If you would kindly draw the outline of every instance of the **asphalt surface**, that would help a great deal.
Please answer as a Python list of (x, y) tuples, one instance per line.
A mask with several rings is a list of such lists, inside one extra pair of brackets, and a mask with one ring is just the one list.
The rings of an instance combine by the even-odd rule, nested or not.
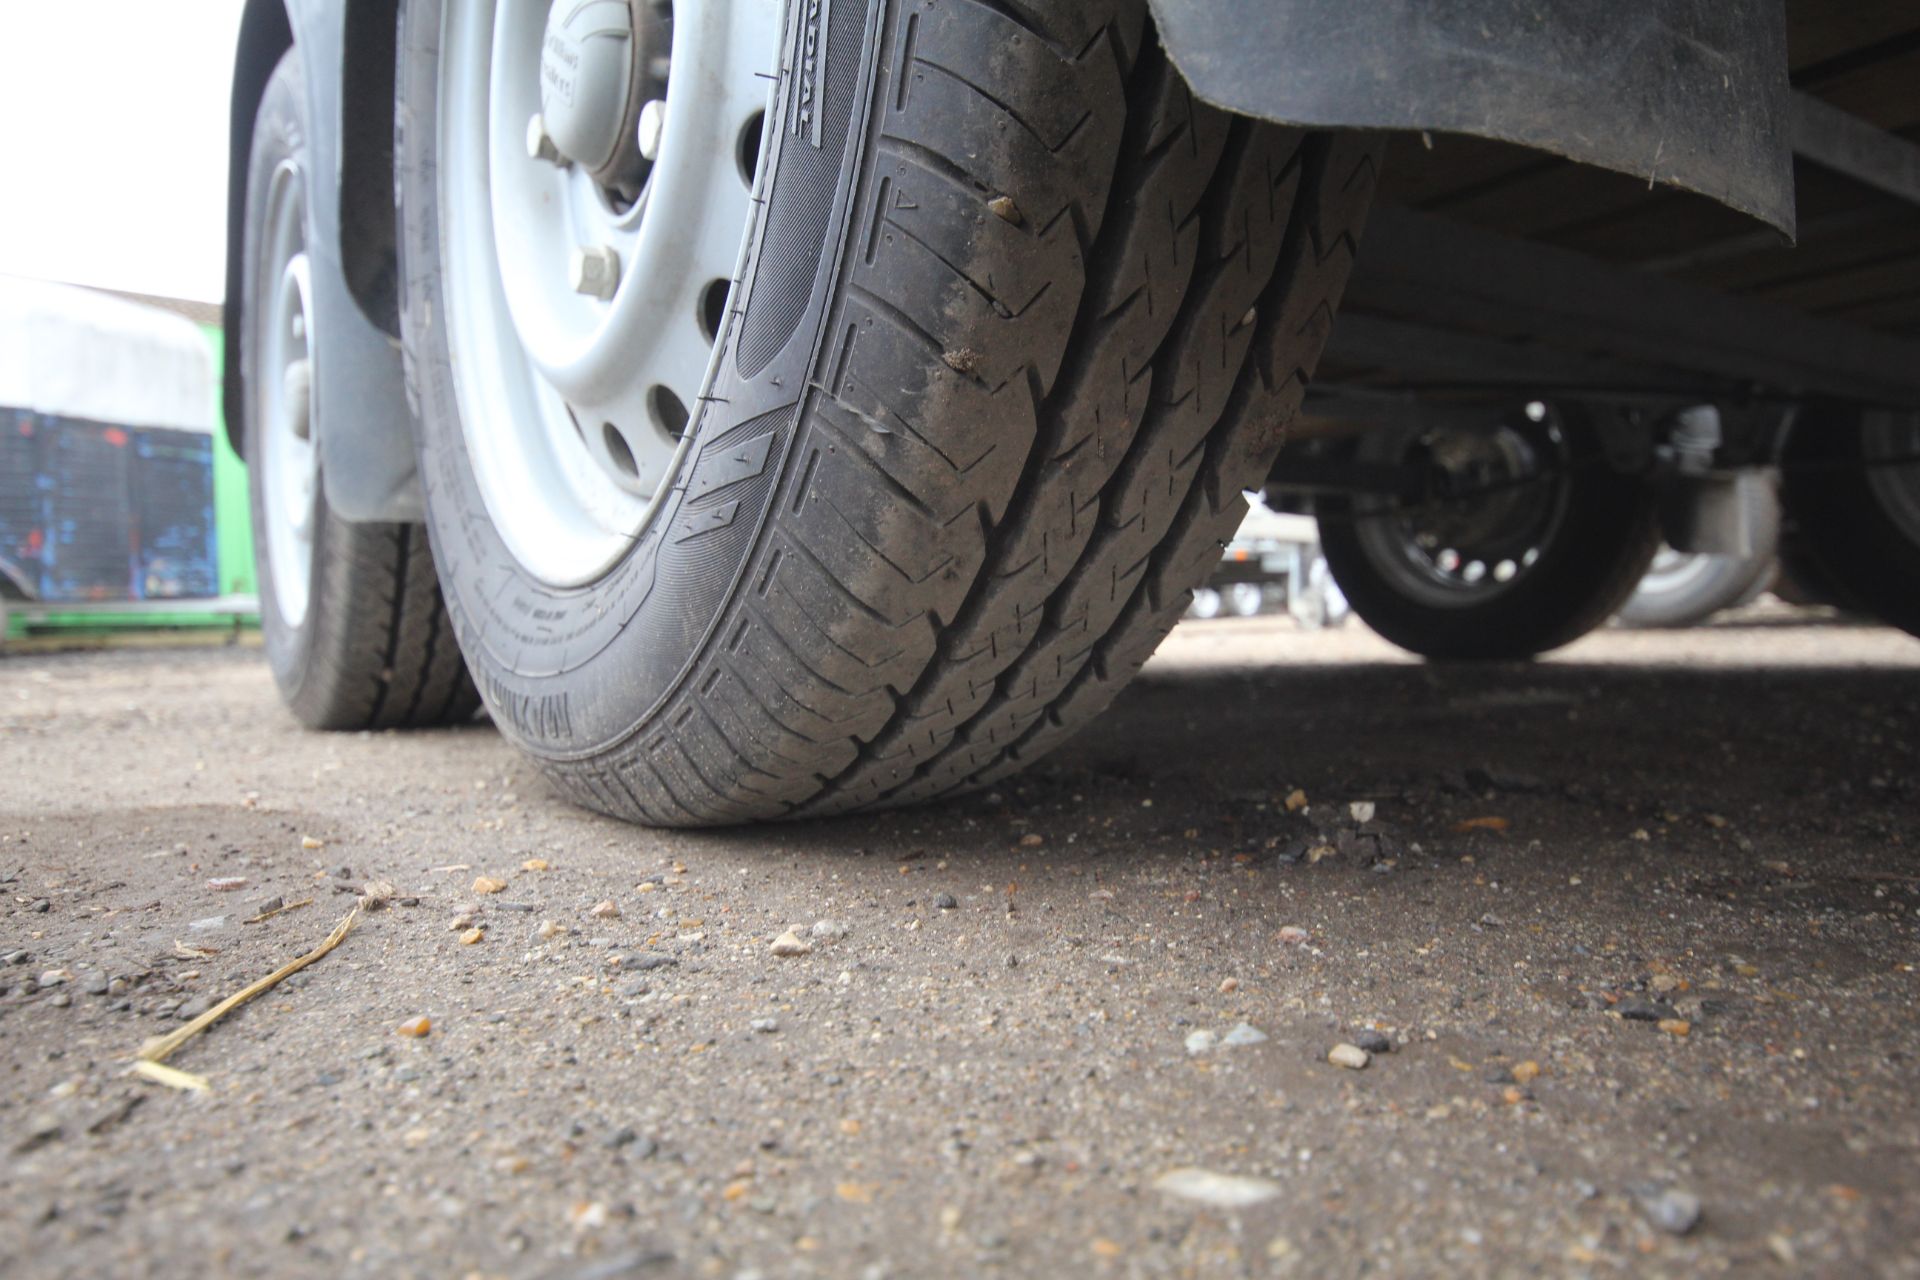
[[(640, 1277), (1505, 1274), (1920, 1275), (1920, 1023), (1918, 1019), (1920, 643), (1880, 629), (1813, 625), (1763, 611), (1744, 624), (1673, 635), (1604, 632), (1536, 666), (1445, 670), (1409, 662), (1359, 630), (1304, 635), (1277, 621), (1188, 625), (1093, 733), (993, 795), (866, 819), (723, 832), (649, 833), (565, 807), (485, 725), (439, 733), (312, 736), (285, 719), (257, 651), (243, 648), (0, 657), (0, 1275), (63, 1276)], [(124, 1074), (142, 1041), (314, 947), (372, 888), (372, 900), (339, 948), (190, 1040), (168, 1060), (212, 1087), (185, 1093)], [(1384, 1047), (1360, 1070), (1327, 1061), (1338, 1045)]]

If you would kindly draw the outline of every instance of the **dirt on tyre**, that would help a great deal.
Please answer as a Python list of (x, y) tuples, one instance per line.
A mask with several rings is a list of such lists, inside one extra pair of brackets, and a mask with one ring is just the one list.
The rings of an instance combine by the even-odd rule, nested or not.
[[(447, 0), (409, 0), (403, 11), (398, 153), (408, 376), (420, 416), (426, 499), (454, 623), (496, 723), (576, 800), (651, 825), (699, 825), (846, 811), (962, 791), (1021, 767), (1098, 714), (1180, 616), (1244, 513), (1243, 489), (1262, 483), (1326, 338), (1371, 196), (1378, 142), (1239, 121), (1195, 102), (1158, 48), (1141, 4), (719, 5), (695, 17), (652, 8), (596, 95), (629, 104), (620, 128), (595, 133), (539, 88), (546, 6), (500, 2), (483, 23)], [(639, 164), (608, 149), (631, 122), (642, 141)], [(697, 97), (694, 70), (728, 89)], [(733, 241), (708, 233), (731, 216)]]
[(1641, 477), (1616, 471), (1606, 461), (1596, 425), (1583, 406), (1534, 404), (1480, 431), (1444, 427), (1429, 431), (1377, 432), (1360, 439), (1357, 456), (1365, 462), (1403, 466), (1432, 477), (1433, 488), (1417, 501), (1394, 495), (1323, 500), (1319, 512), (1322, 549), (1334, 579), (1356, 614), (1385, 639), (1431, 659), (1467, 661), (1520, 660), (1571, 642), (1611, 617), (1632, 593), (1650, 565), (1659, 540), (1652, 487)]
[(321, 729), (362, 729), (443, 724), (470, 719), (480, 704), (444, 610), (424, 526), (348, 523), (332, 515), (319, 462), (312, 369), (325, 355), (325, 336), (310, 324), (305, 177), (308, 129), (298, 56), (289, 50), (272, 74), (257, 111), (249, 168), (245, 223), (244, 336), (240, 354), (247, 397), (244, 430), (264, 648), (283, 701), (303, 724)]

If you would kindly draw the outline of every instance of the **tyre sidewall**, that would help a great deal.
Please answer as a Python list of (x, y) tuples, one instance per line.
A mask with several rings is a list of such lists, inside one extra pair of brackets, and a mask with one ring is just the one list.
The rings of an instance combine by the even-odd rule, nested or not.
[(275, 584), (278, 567), (273, 562), (267, 519), (264, 433), (267, 428), (251, 395), (263, 378), (276, 374), (257, 365), (261, 345), (251, 327), (259, 322), (271, 284), (261, 241), (268, 197), (277, 166), (291, 160), (305, 173), (308, 158), (305, 98), (297, 51), (289, 49), (269, 81), (256, 114), (245, 204), (243, 278), (245, 340), (241, 343), (242, 380), (249, 397), (244, 419), (244, 456), (252, 462), (248, 469), (251, 522), (263, 643), (271, 671), (290, 708), (304, 721), (313, 722), (307, 709), (313, 701), (315, 633), (325, 615), (318, 566), (326, 521), (324, 495), (315, 489), (313, 560), (302, 568), (310, 582), (307, 611), (299, 624), (288, 621), (281, 611)]

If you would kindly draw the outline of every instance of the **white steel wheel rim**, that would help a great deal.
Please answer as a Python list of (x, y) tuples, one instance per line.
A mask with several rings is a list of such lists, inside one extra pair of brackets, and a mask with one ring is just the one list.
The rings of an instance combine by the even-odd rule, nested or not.
[(263, 288), (262, 309), (256, 321), (258, 383), (254, 407), (260, 421), (261, 489), (267, 554), (275, 604), (284, 623), (297, 628), (306, 618), (310, 597), (319, 462), (312, 429), (310, 274), (304, 234), (304, 179), (295, 163), (282, 161), (270, 178), (259, 272)]
[[(753, 212), (753, 175), (742, 162), (769, 109), (779, 58), (780, 13), (776, 0), (678, 0), (672, 6), (671, 66), (655, 160), (637, 201), (622, 209), (579, 165), (563, 165), (529, 154), (529, 122), (540, 109), (541, 50), (550, 6), (540, 0), (500, 0), (492, 6), (449, 0), (444, 9), (437, 142), (444, 319), (464, 444), (487, 514), (506, 547), (527, 573), (554, 588), (578, 587), (599, 578), (625, 555), (671, 486), (688, 448), (687, 426), (719, 363), (712, 304), (738, 278)], [(621, 261), (611, 297), (592, 296), (574, 287), (575, 253), (598, 247), (611, 248)]]
[(1690, 591), (1701, 581), (1716, 571), (1728, 557), (1705, 553), (1682, 552), (1662, 544), (1636, 590), (1636, 594), (1643, 596), (1669, 595)]

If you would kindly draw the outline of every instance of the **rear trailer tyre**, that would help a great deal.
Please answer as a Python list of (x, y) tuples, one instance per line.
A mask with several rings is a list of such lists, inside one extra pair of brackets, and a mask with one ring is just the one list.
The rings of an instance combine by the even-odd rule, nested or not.
[(1236, 617), (1246, 618), (1258, 615), (1264, 606), (1264, 592), (1260, 584), (1253, 582), (1239, 582), (1230, 585), (1226, 591), (1227, 611)]
[(1616, 616), (1621, 624), (1640, 629), (1670, 629), (1691, 627), (1703, 623), (1721, 611), (1749, 603), (1767, 588), (1777, 568), (1773, 552), (1748, 556), (1679, 552), (1664, 546), (1657, 553), (1648, 571)]
[(351, 524), (333, 517), (319, 466), (312, 371), (327, 338), (312, 326), (307, 246), (305, 101), (297, 54), (290, 49), (273, 72), (257, 112), (249, 167), (245, 225), (242, 366), (246, 391), (245, 445), (264, 648), (282, 698), (300, 722), (319, 729), (362, 729), (448, 723), (471, 718), (479, 704), (442, 605), (424, 526), (400, 524)]
[(1359, 441), (1361, 460), (1419, 467), (1436, 482), (1432, 496), (1414, 504), (1387, 497), (1326, 499), (1319, 512), (1322, 549), (1335, 581), (1357, 615), (1387, 640), (1428, 658), (1452, 660), (1521, 660), (1576, 640), (1615, 613), (1645, 574), (1659, 541), (1650, 485), (1607, 465), (1594, 423), (1580, 405), (1546, 406), (1536, 403), (1485, 431), (1442, 429), (1422, 432), (1377, 432)]
[(1201, 586), (1192, 589), (1190, 603), (1186, 615), (1198, 620), (1211, 620), (1220, 617), (1225, 606), (1221, 591), (1211, 586)]
[[(403, 9), (399, 147), (405, 339), (420, 418), (428, 510), (456, 628), (498, 725), (581, 804), (654, 825), (697, 825), (849, 811), (976, 787), (1023, 766), (1099, 712), (1181, 615), (1245, 512), (1242, 489), (1261, 482), (1324, 341), (1371, 194), (1377, 143), (1240, 122), (1196, 103), (1159, 51), (1138, 3), (681, 4), (635, 8), (632, 31), (604, 34), (599, 63), (582, 54), (573, 100), (623, 104), (608, 122), (541, 94), (541, 49), (584, 50), (566, 5), (409, 0)], [(619, 151), (637, 130), (639, 160)]]
[(1753, 553), (1745, 555), (1682, 552), (1663, 545), (1659, 548), (1648, 570), (1615, 618), (1624, 625), (1637, 628), (1682, 628), (1697, 625), (1720, 611), (1749, 603), (1767, 589), (1777, 575), (1780, 528), (1780, 506), (1771, 489), (1767, 489), (1767, 500), (1756, 508)]
[(1787, 443), (1782, 469), (1782, 500), (1790, 532), (1783, 538), (1783, 559), (1792, 574), (1824, 600), (1874, 617), (1920, 636), (1920, 416), (1821, 403), (1804, 409)]

